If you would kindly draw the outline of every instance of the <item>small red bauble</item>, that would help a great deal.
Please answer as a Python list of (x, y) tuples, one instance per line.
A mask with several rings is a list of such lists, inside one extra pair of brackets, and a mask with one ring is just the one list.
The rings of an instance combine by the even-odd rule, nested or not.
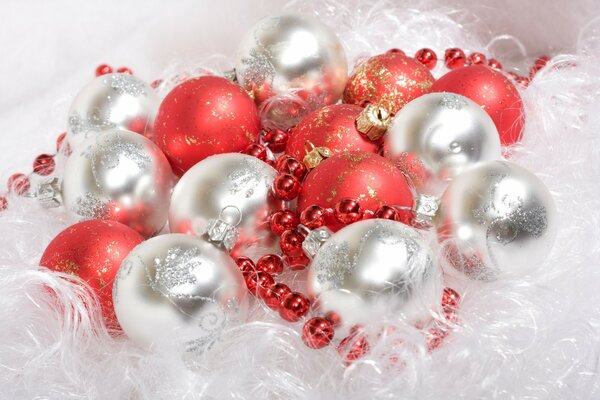
[(399, 218), (399, 213), (397, 209), (393, 207), (387, 206), (384, 205), (376, 210), (374, 214), (374, 218), (393, 220), (398, 220)]
[(323, 208), (317, 205), (312, 205), (303, 210), (300, 216), (300, 222), (308, 228), (312, 230), (319, 228), (325, 225), (327, 221), (327, 214)]
[(370, 351), (370, 346), (365, 336), (360, 335), (356, 334), (351, 334), (351, 335), (343, 339), (340, 343), (337, 349), (340, 354), (344, 357), (346, 365), (349, 365), (351, 362), (363, 357)]
[(457, 48), (450, 48), (445, 51), (445, 59), (444, 57), (446, 67), (453, 70), (459, 68), (464, 67), (467, 61), (465, 53), (461, 49)]
[(389, 51), (383, 54), (372, 57), (357, 66), (350, 77), (344, 90), (343, 99), (345, 103), (361, 105), (367, 102), (382, 107), (392, 114), (396, 113), (406, 104), (415, 98), (430, 92), (434, 79), (428, 68), (418, 61), (399, 52)]
[(475, 52), (470, 54), (467, 58), (467, 64), (470, 65), (478, 65), (480, 64), (485, 65), (487, 61), (486, 57), (483, 53)]
[(459, 69), (449, 72), (436, 81), (432, 88), (432, 92), (450, 92), (459, 94), (469, 98), (483, 108), (490, 116), (494, 122), (499, 133), (502, 145), (510, 145), (520, 140), (524, 123), (524, 112), (522, 100), (517, 89), (511, 81), (501, 73), (491, 68), (479, 65)]
[(280, 316), (285, 320), (290, 322), (294, 322), (298, 321), (307, 314), (310, 308), (310, 302), (305, 296), (300, 293), (296, 292), (292, 292), (283, 298), (279, 311)]
[(273, 183), (273, 190), (277, 198), (288, 201), (293, 199), (297, 197), (300, 192), (301, 186), (299, 181), (293, 176), (289, 174), (281, 174), (276, 177)]
[(437, 56), (435, 52), (431, 49), (427, 48), (424, 48), (417, 51), (415, 55), (415, 59), (420, 62), (424, 65), (430, 70), (434, 69), (437, 63)]
[(308, 151), (315, 147), (325, 147), (335, 154), (350, 151), (360, 151), (377, 152), (380, 145), (372, 142), (357, 130), (356, 119), (363, 109), (359, 105), (349, 104), (337, 104), (324, 107), (310, 114), (292, 129), (285, 153), (299, 160), (303, 160)]
[(275, 310), (279, 310), (281, 306), (282, 301), (287, 295), (291, 293), (291, 289), (286, 285), (282, 283), (276, 283), (266, 290), (264, 295), (263, 300), (268, 307)]
[(55, 166), (55, 161), (52, 155), (48, 154), (41, 154), (37, 156), (33, 163), (33, 172), (39, 175), (44, 176), (50, 175), (54, 172)]
[(284, 151), (288, 141), (289, 136), (287, 132), (279, 129), (272, 129), (264, 133), (263, 138), (264, 143), (268, 146), (271, 151), (275, 153), (280, 153)]
[(234, 258), (234, 260), (238, 267), (243, 274), (247, 274), (252, 272), (256, 270), (256, 267), (254, 263), (250, 258), (242, 256)]
[(271, 215), (270, 220), (270, 225), (271, 231), (277, 235), (283, 234), (286, 230), (290, 230), (296, 227), (300, 223), (298, 216), (294, 212), (287, 210), (282, 211), (278, 211)]
[(288, 266), (290, 270), (301, 270), (305, 269), (308, 264), (310, 263), (310, 259), (302, 253), (293, 255), (284, 255), (283, 257), (285, 262)]
[(267, 161), (267, 152), (266, 147), (260, 144), (252, 144), (248, 146), (247, 146), (243, 153), (250, 155), (259, 159), (263, 161)]
[(56, 150), (57, 152), (61, 151), (61, 149), (63, 145), (63, 143), (66, 137), (66, 132), (63, 132), (57, 137), (56, 142)]
[(488, 66), (493, 69), (498, 71), (502, 70), (502, 66), (500, 62), (498, 60), (494, 59), (489, 59), (488, 62)]
[(224, 78), (213, 76), (204, 76), (186, 81), (174, 88), (165, 98), (159, 108), (155, 123), (155, 141), (169, 159), (175, 173), (180, 176), (198, 162), (214, 154), (243, 151), (249, 145), (255, 142), (260, 130), (260, 123), (258, 111), (254, 102), (240, 86)]
[(126, 67), (119, 67), (116, 72), (126, 74), (133, 75), (133, 71), (130, 68)]
[(302, 332), (302, 341), (309, 347), (315, 349), (319, 349), (328, 345), (333, 338), (334, 334), (333, 326), (331, 321), (325, 318), (315, 317), (307, 321), (304, 326)]
[(9, 190), (19, 195), (25, 194), (30, 188), (30, 182), (29, 178), (25, 175), (21, 173), (15, 173), (9, 177), (7, 184)]
[(530, 77), (533, 77), (540, 70), (546, 66), (550, 60), (550, 56), (539, 56), (535, 61), (530, 71)]
[(457, 310), (461, 301), (460, 296), (456, 291), (446, 286), (443, 291), (442, 300), (442, 305), (444, 312), (448, 315), (454, 314)]
[(302, 243), (304, 240), (304, 238), (297, 230), (293, 229), (291, 230), (287, 230), (282, 234), (280, 242), (280, 247), (283, 253), (287, 255), (294, 256), (299, 256), (302, 252)]
[(100, 64), (96, 69), (95, 74), (97, 77), (103, 75), (112, 73), (113, 71), (112, 67), (106, 64)]
[(303, 180), (308, 171), (308, 170), (305, 164), (292, 157), (284, 156), (277, 160), (276, 164), (276, 168), (278, 172), (285, 174), (289, 174), (293, 176), (300, 181)]
[(3, 211), (7, 209), (8, 207), (8, 202), (5, 196), (0, 196), (0, 211)]
[(263, 256), (257, 261), (256, 265), (256, 269), (259, 271), (268, 273), (272, 275), (277, 275), (282, 273), (284, 268), (284, 264), (282, 259), (280, 256), (272, 254), (268, 254)]
[(244, 275), (245, 280), (247, 288), (250, 292), (258, 297), (262, 298), (266, 295), (267, 291), (274, 283), (274, 278), (270, 274), (263, 272), (249, 272)]
[(358, 202), (354, 200), (350, 199), (341, 199), (335, 206), (334, 210), (334, 214), (336, 218), (339, 222), (347, 225), (359, 221), (362, 217), (363, 213)]
[(115, 328), (119, 327), (113, 308), (112, 289), (116, 274), (124, 258), (128, 255), (130, 251), (145, 239), (134, 230), (118, 222), (99, 220), (92, 220), (75, 224), (62, 231), (49, 243), (42, 256), (39, 264), (54, 271), (61, 272), (77, 276), (87, 283), (97, 295), (100, 301), (104, 318), (107, 326)]

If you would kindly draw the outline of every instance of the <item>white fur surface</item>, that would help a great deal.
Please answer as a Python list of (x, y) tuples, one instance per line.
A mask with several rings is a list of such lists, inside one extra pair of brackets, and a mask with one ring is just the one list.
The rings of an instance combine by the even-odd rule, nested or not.
[[(411, 54), (421, 46), (433, 47), (440, 55), (445, 47), (458, 46), (471, 50), (501, 52), (521, 69), (536, 55), (554, 49), (562, 50), (522, 93), (526, 110), (526, 130), (522, 145), (512, 150), (512, 159), (538, 174), (555, 196), (561, 224), (554, 250), (533, 274), (518, 280), (487, 283), (456, 282), (462, 292), (461, 323), (437, 352), (427, 353), (421, 336), (407, 326), (372, 340), (371, 354), (346, 368), (333, 348), (317, 351), (306, 348), (299, 338), (301, 324), (288, 324), (257, 304), (250, 322), (228, 332), (215, 347), (195, 361), (197, 366), (191, 371), (166, 347), (149, 354), (122, 337), (112, 338), (98, 325), (98, 311), (84, 287), (35, 266), (49, 240), (71, 222), (60, 209), (47, 211), (26, 200), (9, 198), (11, 208), (0, 216), (0, 398), (13, 399), (201, 399), (491, 399), (600, 399), (600, 130), (600, 21), (587, 24), (600, 7), (591, 1), (512, 2), (484, 1), (469, 9), (469, 1), (439, 4), (429, 1), (400, 2), (324, 1), (294, 1), (285, 8), (316, 13), (338, 32), (352, 60), (397, 46)], [(240, 34), (260, 16), (279, 12), (283, 6), (276, 1), (249, 2), (243, 1), (195, 2), (182, 0), (166, 6), (152, 1), (85, 3), (66, 2), (3, 2), (0, 7), (4, 22), (0, 26), (4, 57), (0, 77), (4, 91), (0, 101), (1, 176), (4, 180), (11, 172), (26, 171), (35, 154), (52, 151), (55, 137), (63, 130), (68, 103), (100, 62), (127, 65), (146, 80), (170, 76), (203, 62), (210, 67), (227, 64)], [(491, 40), (505, 33), (519, 38), (522, 48), (510, 39)], [(218, 53), (225, 56), (205, 62), (209, 55)]]

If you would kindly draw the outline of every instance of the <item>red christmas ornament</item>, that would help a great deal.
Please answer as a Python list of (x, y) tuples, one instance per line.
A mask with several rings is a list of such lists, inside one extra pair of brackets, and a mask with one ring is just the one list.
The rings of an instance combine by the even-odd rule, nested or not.
[(369, 58), (356, 68), (348, 80), (343, 96), (343, 102), (360, 105), (368, 102), (382, 107), (392, 114), (396, 113), (406, 104), (415, 98), (430, 92), (434, 79), (429, 70), (422, 63), (399, 52), (388, 51), (386, 53)]
[(514, 84), (500, 72), (482, 65), (476, 65), (462, 68), (449, 72), (436, 81), (432, 88), (432, 92), (450, 92), (459, 94), (469, 98), (482, 107), (491, 117), (497, 127), (502, 145), (510, 145), (520, 140), (524, 123), (523, 104), (520, 96)]
[[(401, 171), (389, 160), (377, 154), (362, 152), (349, 152), (336, 155), (325, 160), (308, 174), (303, 184), (303, 189), (298, 200), (298, 209), (303, 210), (312, 205), (317, 205), (323, 208), (334, 208), (341, 200), (348, 199), (358, 201), (363, 211), (368, 210), (374, 211), (383, 205), (412, 207), (414, 201), (409, 185)], [(340, 228), (340, 224), (330, 223), (330, 228), (335, 231)]]
[(430, 70), (434, 69), (437, 63), (437, 56), (435, 52), (431, 49), (427, 48), (423, 48), (418, 50), (415, 55), (415, 59), (420, 62), (424, 65)]
[(363, 109), (359, 106), (352, 104), (337, 104), (324, 107), (310, 114), (299, 123), (291, 132), (286, 148), (285, 153), (299, 160), (303, 160), (310, 144), (315, 147), (325, 147), (335, 154), (350, 151), (364, 151), (376, 153), (380, 145), (372, 142), (356, 129), (356, 119)]
[(54, 271), (66, 273), (77, 276), (86, 282), (97, 295), (100, 301), (105, 322), (108, 327), (119, 328), (113, 307), (112, 292), (114, 278), (123, 260), (134, 247), (141, 243), (144, 239), (139, 233), (125, 225), (114, 221), (92, 220), (78, 223), (67, 228), (60, 233), (49, 243), (40, 260), (40, 264)]
[(319, 349), (328, 345), (331, 341), (333, 339), (334, 333), (333, 325), (331, 321), (325, 318), (315, 317), (307, 321), (304, 326), (302, 332), (302, 341), (309, 347), (315, 349)]
[(255, 142), (260, 130), (260, 123), (258, 111), (254, 102), (240, 86), (224, 78), (213, 76), (204, 76), (186, 81), (174, 88), (165, 98), (159, 108), (155, 123), (155, 136), (154, 140), (163, 151), (171, 163), (174, 172), (180, 176), (195, 164), (205, 158), (214, 154), (243, 151), (249, 145)]
[(296, 292), (292, 292), (283, 298), (279, 311), (280, 316), (287, 321), (291, 322), (295, 322), (299, 320), (307, 314), (309, 310), (310, 306), (310, 302), (305, 296), (300, 293)]

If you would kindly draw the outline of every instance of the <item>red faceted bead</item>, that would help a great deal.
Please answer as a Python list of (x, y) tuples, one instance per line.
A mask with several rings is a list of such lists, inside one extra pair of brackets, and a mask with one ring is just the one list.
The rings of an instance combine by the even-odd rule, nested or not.
[(56, 143), (56, 148), (57, 152), (61, 151), (64, 141), (66, 137), (66, 132), (62, 132), (57, 138)]
[(241, 272), (245, 274), (252, 272), (256, 270), (256, 267), (254, 263), (250, 258), (241, 256), (242, 257), (236, 257), (234, 260), (236, 263)]
[(374, 214), (374, 218), (385, 219), (394, 220), (398, 220), (399, 218), (399, 213), (397, 209), (393, 207), (387, 206), (382, 206), (376, 210)]
[(359, 221), (362, 217), (363, 214), (359, 204), (357, 201), (350, 199), (343, 199), (335, 205), (334, 212), (336, 219), (340, 222), (344, 224), (350, 224)]
[(259, 271), (268, 273), (272, 275), (277, 275), (283, 272), (284, 266), (283, 260), (280, 256), (273, 254), (268, 254), (263, 256), (257, 261), (256, 265), (256, 269)]
[(469, 65), (486, 64), (487, 60), (486, 56), (484, 54), (477, 52), (475, 52), (468, 55), (467, 60), (467, 64)]
[(258, 297), (263, 298), (266, 294), (268, 289), (274, 285), (274, 278), (270, 274), (263, 272), (250, 272), (245, 275), (245, 280), (247, 288), (250, 292)]
[(305, 296), (300, 293), (296, 292), (292, 292), (283, 298), (279, 312), (280, 316), (285, 320), (291, 322), (295, 322), (299, 320), (307, 314), (309, 310), (310, 306), (310, 302)]
[(333, 327), (335, 328), (341, 325), (341, 319), (340, 315), (332, 311), (329, 311), (325, 316), (325, 318), (329, 320), (332, 324)]
[(304, 241), (304, 237), (296, 230), (287, 230), (281, 235), (280, 244), (281, 249), (285, 255), (295, 256), (299, 256), (302, 252), (302, 242)]
[(465, 66), (466, 62), (466, 56), (464, 52), (459, 48), (450, 48), (445, 51), (445, 64), (447, 68), (452, 69), (456, 69)]
[(438, 326), (431, 329), (427, 334), (427, 348), (430, 353), (440, 347), (444, 339), (450, 334), (450, 330), (447, 326), (443, 327), (442, 326)]
[(270, 220), (270, 225), (271, 231), (277, 235), (280, 235), (287, 230), (290, 230), (296, 228), (300, 222), (299, 218), (294, 212), (287, 210), (283, 211), (278, 211), (271, 215)]
[(277, 171), (283, 174), (288, 174), (294, 176), (297, 180), (302, 181), (308, 171), (308, 170), (304, 163), (301, 162), (294, 158), (290, 157), (285, 157), (283, 161), (277, 164)]
[(435, 52), (431, 49), (427, 48), (423, 48), (418, 50), (415, 55), (415, 59), (419, 61), (429, 69), (431, 70), (436, 67), (437, 61), (437, 56)]
[(513, 80), (521, 86), (525, 88), (529, 85), (530, 81), (530, 78), (523, 76), (518, 76)]
[(461, 299), (459, 294), (454, 290), (446, 286), (443, 291), (442, 300), (442, 307), (446, 314), (451, 314), (455, 312), (458, 308), (460, 304)]
[(305, 269), (308, 264), (310, 263), (310, 259), (302, 253), (295, 255), (284, 255), (283, 259), (288, 266), (292, 270), (301, 270)]
[(8, 207), (8, 202), (5, 196), (0, 196), (0, 212), (6, 210)]
[(278, 129), (273, 129), (264, 133), (263, 138), (264, 143), (268, 146), (271, 151), (275, 153), (280, 153), (284, 151), (288, 141), (289, 137), (288, 132)]
[(550, 57), (545, 55), (546, 56), (541, 56), (536, 59), (530, 71), (530, 77), (532, 77), (540, 70), (545, 67), (550, 60)]
[(267, 306), (274, 310), (280, 310), (282, 300), (289, 294), (291, 293), (291, 289), (286, 285), (282, 283), (276, 283), (269, 288), (264, 292), (263, 300)]
[(392, 48), (387, 51), (386, 54), (394, 54), (405, 55), (405, 52), (402, 50), (398, 48)]
[(293, 176), (289, 174), (282, 174), (277, 176), (273, 184), (273, 191), (277, 198), (288, 201), (292, 200), (298, 196), (300, 192), (301, 186), (299, 181)]
[(317, 205), (311, 205), (302, 212), (300, 216), (300, 222), (308, 228), (312, 230), (319, 228), (325, 225), (327, 218), (327, 214), (325, 210), (321, 207)]
[(48, 154), (40, 154), (34, 161), (33, 166), (33, 170), (37, 175), (45, 176), (49, 175), (54, 172), (55, 166), (55, 161), (52, 155)]
[(302, 332), (302, 341), (309, 347), (315, 349), (319, 349), (328, 345), (334, 337), (334, 330), (331, 321), (325, 318), (315, 317), (307, 321), (304, 325)]
[(500, 62), (498, 60), (494, 59), (489, 59), (487, 65), (493, 69), (498, 70), (502, 70), (502, 66)]
[(7, 184), (9, 191), (12, 191), (19, 195), (25, 194), (30, 188), (30, 181), (28, 177), (21, 173), (17, 173), (10, 176)]
[(117, 73), (121, 73), (126, 74), (133, 75), (133, 71), (130, 68), (126, 67), (121, 67), (117, 69)]
[(351, 362), (363, 357), (370, 351), (370, 346), (365, 336), (360, 336), (356, 334), (351, 334), (351, 335), (343, 339), (340, 343), (337, 349), (340, 354), (344, 357), (346, 365), (349, 365)]
[(258, 144), (250, 144), (250, 145), (246, 147), (244, 153), (255, 157), (263, 161), (267, 161), (267, 150), (264, 145)]
[(152, 81), (150, 85), (153, 89), (155, 89), (159, 87), (163, 82), (163, 80), (161, 79), (157, 79), (153, 81)]
[(113, 71), (112, 67), (106, 64), (100, 64), (96, 69), (95, 74), (97, 77), (103, 75), (112, 73)]

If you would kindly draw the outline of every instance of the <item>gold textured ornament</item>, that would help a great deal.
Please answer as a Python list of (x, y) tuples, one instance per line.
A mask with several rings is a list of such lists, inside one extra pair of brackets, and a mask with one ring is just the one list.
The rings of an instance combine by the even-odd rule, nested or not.
[(385, 108), (372, 104), (368, 104), (358, 116), (356, 122), (357, 130), (367, 137), (370, 141), (378, 141), (387, 131), (391, 122), (391, 115)]
[(332, 156), (333, 154), (329, 148), (325, 147), (315, 147), (313, 143), (309, 141), (306, 141), (305, 146), (306, 155), (303, 159), (304, 164), (306, 165), (308, 169), (312, 169), (319, 165), (321, 161)]

